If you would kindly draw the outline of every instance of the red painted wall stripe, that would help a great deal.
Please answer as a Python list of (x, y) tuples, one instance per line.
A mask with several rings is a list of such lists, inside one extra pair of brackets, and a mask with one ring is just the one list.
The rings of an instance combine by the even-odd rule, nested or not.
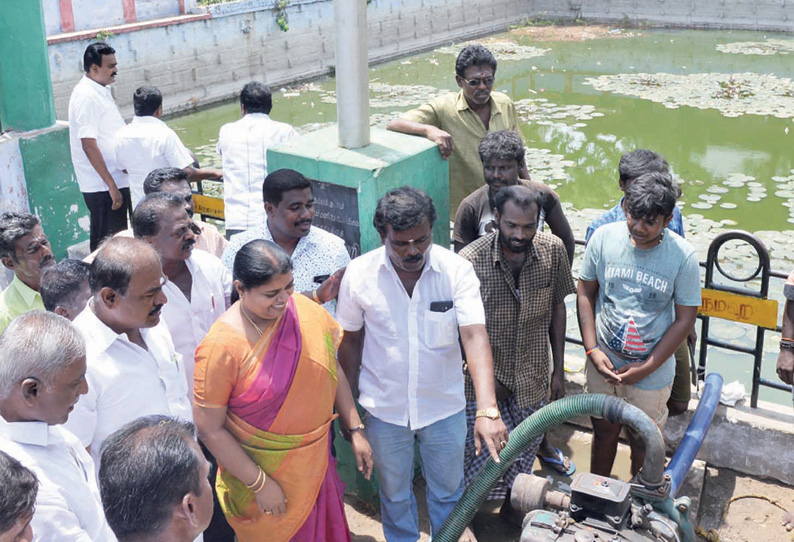
[(132, 23), (137, 21), (137, 17), (135, 4), (135, 0), (122, 0), (123, 4), (124, 17), (125, 23)]
[(185, 13), (185, 4), (184, 0), (179, 0), (179, 10), (180, 14), (184, 15)]
[(72, 0), (59, 0), (61, 27), (61, 32), (73, 32), (75, 29), (74, 16), (72, 4)]

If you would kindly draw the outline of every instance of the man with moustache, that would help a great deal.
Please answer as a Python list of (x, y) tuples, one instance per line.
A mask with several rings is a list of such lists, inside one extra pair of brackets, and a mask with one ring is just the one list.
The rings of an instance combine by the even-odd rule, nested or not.
[(103, 244), (91, 265), (89, 279), (92, 295), (87, 307), (73, 322), (82, 333), (87, 343), (87, 368), (88, 393), (80, 400), (66, 426), (90, 449), (95, 462), (99, 461), (100, 449), (106, 437), (128, 422), (143, 415), (162, 414), (192, 421), (192, 411), (185, 374), (184, 362), (175, 350), (167, 327), (160, 320), (161, 311), (167, 300), (163, 288), (166, 281), (157, 252), (145, 241), (114, 236)]
[(289, 169), (281, 169), (268, 174), (263, 183), (263, 195), (266, 217), (263, 225), (233, 236), (221, 259), (228, 269), (232, 269), (235, 256), (240, 248), (251, 240), (262, 239), (273, 241), (288, 253), (292, 259), (295, 290), (322, 305), (333, 315), (335, 311), (333, 300), (337, 297), (340, 282), (350, 258), (343, 240), (339, 237), (311, 224), (315, 214), (313, 189), (310, 181), (299, 172)]
[[(489, 131), (510, 130), (520, 134), (518, 119), (513, 102), (507, 95), (493, 91), (497, 62), (493, 54), (479, 43), (465, 47), (456, 58), (455, 78), (461, 92), (442, 95), (416, 109), (407, 112), (389, 122), (386, 129), (409, 134), (423, 136), (436, 143), (443, 158), (449, 160), (449, 176), (450, 186), (469, 188), (466, 193), (483, 185), (483, 165), (477, 153), (478, 144)], [(520, 172), (523, 179), (530, 179), (525, 163)]]
[[(462, 494), (464, 446), (466, 438), (465, 399), (460, 345), (465, 352), (476, 401), (473, 439), (477, 454), (490, 455), (499, 463), (498, 453), (507, 443), (507, 433), (495, 400), (492, 361), (478, 281), (471, 264), (448, 249), (433, 244), (432, 226), (437, 216), (432, 200), (423, 192), (408, 186), (388, 191), (378, 203), (373, 221), (384, 246), (351, 261), (340, 288), (338, 319), (345, 331), (339, 350), (339, 361), (352, 384), (358, 383), (359, 401), (365, 411), (366, 436), (372, 447), (375, 466), (379, 476), (383, 531), (388, 542), (415, 541), (419, 539), (416, 504), (412, 489), (415, 442), (419, 448), (427, 490), (431, 534), (437, 532)], [(460, 540), (474, 541), (474, 534), (469, 529)]]
[[(0, 422), (0, 449), (34, 472), (40, 484), (31, 524), (36, 540), (79, 541), (116, 541), (105, 518), (96, 481), (94, 463), (78, 439), (63, 427), (80, 396), (87, 392), (86, 371), (86, 344), (79, 331), (66, 319), (53, 313), (36, 310), (17, 317), (0, 337)], [(1, 478), (0, 486), (9, 482)]]
[[(145, 196), (157, 193), (168, 193), (179, 197), (183, 204), (185, 210), (191, 218), (190, 227), (195, 236), (195, 248), (210, 253), (218, 258), (222, 256), (228, 242), (214, 225), (204, 222), (194, 216), (194, 208), (193, 193), (188, 178), (188, 174), (183, 170), (176, 168), (168, 167), (155, 169), (148, 174), (143, 182), (143, 192)], [(121, 237), (134, 237), (133, 227), (131, 227), (116, 234)], [(83, 259), (87, 263), (91, 263), (95, 257), (97, 250)]]
[[(507, 428), (510, 432), (530, 415), (546, 404), (548, 388), (551, 383), (551, 401), (564, 396), (564, 360), (566, 317), (565, 297), (576, 292), (564, 243), (556, 236), (538, 231), (543, 194), (526, 186), (515, 185), (503, 188), (496, 194), (494, 216), (496, 231), (479, 238), (464, 248), (459, 254), (471, 262), (480, 281), (485, 310), (487, 331), (493, 353), (495, 384), (498, 407)], [(513, 482), (519, 473), (532, 473), (535, 456), (542, 439), (542, 435), (521, 453), (489, 495), (489, 499), (505, 499), (500, 513), (507, 520), (520, 524), (524, 514), (518, 514), (510, 507), (510, 494)], [(465, 373), (467, 402), (466, 412), (469, 429), (464, 467), (467, 484), (471, 481), (485, 462), (485, 457), (475, 455), (473, 428), (476, 408), (473, 382), (468, 369)], [(549, 376), (549, 342), (551, 347), (553, 370)]]
[[(162, 318), (170, 333), (176, 350), (183, 359), (190, 397), (192, 401), (196, 349), (216, 320), (229, 307), (232, 284), (231, 274), (218, 258), (207, 252), (194, 249), (197, 237), (185, 207), (186, 199), (172, 192), (149, 192), (133, 212), (132, 226), (136, 237), (145, 241), (155, 248), (160, 256), (164, 273), (168, 279), (163, 288), (168, 301), (162, 311)], [(213, 516), (212, 522), (204, 536), (206, 541), (232, 540), (234, 535), (215, 497), (217, 514)], [(216, 464), (207, 452), (207, 456), (213, 463), (211, 471), (214, 483)], [(191, 191), (187, 185), (187, 195)]]
[(167, 281), (163, 288), (168, 302), (163, 308), (162, 317), (171, 335), (177, 353), (182, 356), (190, 395), (192, 398), (194, 357), (195, 350), (214, 322), (229, 306), (232, 282), (231, 274), (216, 257), (206, 252), (195, 250), (196, 236), (191, 227), (191, 220), (184, 208), (184, 200), (175, 195), (167, 193), (155, 193), (146, 196), (134, 210), (132, 224), (135, 237), (149, 243), (158, 252)]
[(14, 318), (30, 310), (45, 308), (40, 294), (42, 271), (55, 262), (48, 239), (44, 233), (39, 218), (28, 213), (5, 212), (0, 215), (0, 260), (5, 268), (14, 271), (14, 278), (0, 298), (0, 333), (4, 330)]
[(131, 199), (128, 178), (116, 162), (115, 145), (115, 135), (125, 124), (120, 112), (114, 101), (110, 87), (114, 83), (118, 71), (115, 50), (105, 42), (97, 42), (89, 45), (84, 52), (83, 61), (84, 75), (75, 87), (70, 97), (68, 113), (71, 155), (76, 177), (90, 215), (90, 250), (94, 252), (102, 239), (126, 228), (128, 215), (131, 211)]
[(221, 258), (228, 243), (227, 239), (220, 233), (216, 226), (203, 221), (198, 217), (194, 215), (194, 208), (193, 193), (188, 178), (188, 174), (183, 170), (176, 168), (169, 167), (154, 169), (146, 177), (143, 184), (143, 190), (145, 195), (161, 192), (173, 194), (179, 197), (183, 200), (185, 208), (192, 221), (193, 232), (197, 235), (195, 248), (205, 251), (217, 257)]

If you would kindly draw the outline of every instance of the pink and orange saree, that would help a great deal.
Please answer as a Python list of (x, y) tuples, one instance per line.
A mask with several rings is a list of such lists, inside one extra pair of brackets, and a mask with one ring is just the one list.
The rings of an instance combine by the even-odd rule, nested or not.
[(253, 349), (242, 334), (223, 322), (216, 322), (196, 352), (195, 386), (195, 403), (206, 408), (227, 406), (226, 428), (246, 452), (283, 490), (287, 499), (286, 514), (276, 517), (262, 514), (250, 489), (220, 465), (216, 486), (221, 505), (240, 542), (271, 541), (351, 541), (342, 496), (343, 487), (330, 454), (330, 426), (334, 418), (333, 405), (337, 385), (336, 352), (341, 334), (339, 326), (327, 312), (304, 296), (297, 294), (290, 299), (285, 314), (267, 330)]

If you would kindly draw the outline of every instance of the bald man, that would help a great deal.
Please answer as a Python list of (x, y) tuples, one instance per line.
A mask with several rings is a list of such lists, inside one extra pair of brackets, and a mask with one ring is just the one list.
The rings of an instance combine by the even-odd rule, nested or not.
[(92, 295), (85, 310), (73, 322), (86, 339), (88, 393), (78, 403), (66, 426), (90, 449), (92, 457), (98, 463), (101, 446), (105, 438), (125, 424), (141, 416), (160, 414), (193, 421), (183, 361), (176, 352), (167, 328), (160, 320), (161, 309), (167, 300), (163, 290), (165, 279), (157, 252), (146, 242), (135, 239), (115, 237), (108, 240), (100, 249), (89, 270), (89, 283)]

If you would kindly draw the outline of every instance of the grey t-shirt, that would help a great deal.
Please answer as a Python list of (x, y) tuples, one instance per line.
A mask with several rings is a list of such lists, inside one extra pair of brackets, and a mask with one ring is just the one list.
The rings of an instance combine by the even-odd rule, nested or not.
[[(598, 344), (617, 369), (631, 362), (645, 360), (674, 320), (674, 305), (699, 306), (701, 302), (699, 270), (696, 254), (691, 245), (674, 232), (667, 230), (660, 244), (650, 249), (636, 249), (629, 238), (626, 222), (615, 222), (597, 229), (587, 246), (579, 277), (588, 281), (598, 280), (599, 290), (596, 306), (596, 328)], [(660, 389), (672, 383), (675, 372), (675, 362), (673, 356), (653, 373), (634, 385), (639, 388), (649, 390)]]

